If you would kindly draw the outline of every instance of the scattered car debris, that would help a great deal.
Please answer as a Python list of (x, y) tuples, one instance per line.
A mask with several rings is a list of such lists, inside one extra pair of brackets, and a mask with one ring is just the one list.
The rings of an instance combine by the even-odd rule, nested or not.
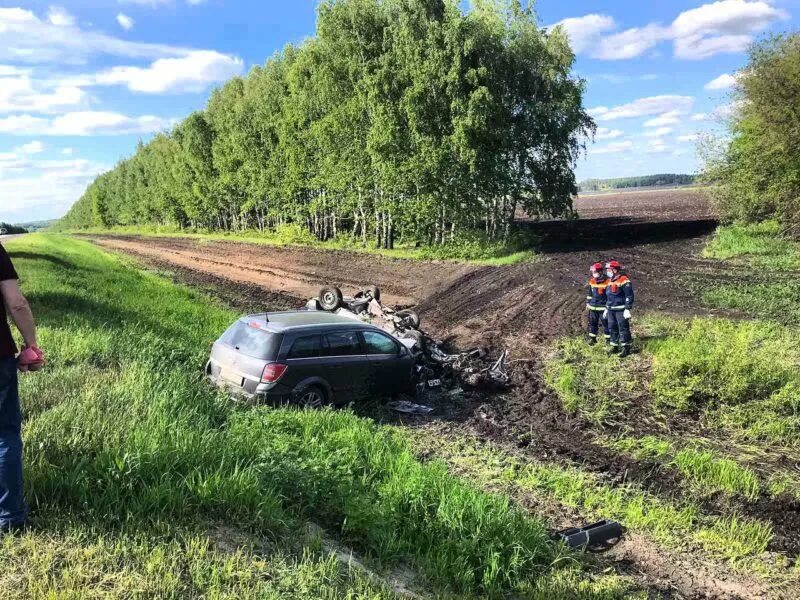
[(603, 520), (581, 528), (569, 528), (556, 535), (569, 547), (578, 550), (586, 550), (592, 548), (602, 547), (615, 540), (619, 540), (622, 537), (623, 529), (620, 523), (612, 520)]
[(385, 406), (397, 412), (409, 414), (428, 414), (434, 411), (434, 408), (416, 403), (406, 400), (392, 401)]
[(441, 342), (434, 339), (422, 330), (420, 317), (415, 311), (407, 309), (395, 309), (382, 304), (380, 289), (374, 285), (351, 296), (344, 296), (339, 288), (334, 286), (324, 286), (316, 298), (311, 298), (306, 305), (306, 310), (322, 310), (374, 324), (393, 335), (414, 352), (417, 358), (416, 372), (417, 380), (417, 400), (431, 393), (442, 392), (449, 393), (456, 388), (456, 396), (464, 393), (463, 387), (501, 389), (508, 387), (512, 380), (507, 370), (509, 354), (504, 350), (497, 359), (490, 359), (485, 350), (478, 348), (453, 354), (448, 353)]

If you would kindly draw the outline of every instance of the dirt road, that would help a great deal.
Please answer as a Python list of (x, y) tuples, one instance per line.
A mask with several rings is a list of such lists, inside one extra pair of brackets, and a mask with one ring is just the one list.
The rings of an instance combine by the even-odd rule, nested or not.
[(259, 294), (283, 295), (283, 306), (300, 305), (326, 284), (336, 284), (348, 291), (375, 284), (381, 287), (386, 303), (419, 308), (428, 330), (463, 345), (509, 346), (514, 353), (526, 354), (543, 341), (581, 328), (583, 298), (580, 292), (591, 263), (613, 258), (623, 261), (640, 291), (640, 306), (671, 310), (694, 303), (692, 291), (678, 289), (673, 284), (676, 271), (716, 277), (714, 265), (695, 258), (703, 239), (715, 226), (712, 212), (701, 195), (693, 191), (666, 191), (597, 195), (579, 199), (576, 206), (581, 220), (523, 223), (541, 237), (541, 261), (501, 267), (479, 267), (448, 262), (423, 262), (392, 259), (363, 253), (263, 246), (255, 244), (201, 241), (185, 238), (145, 238), (134, 236), (93, 236), (94, 241), (102, 247), (135, 255), (157, 266), (171, 266), (190, 271), (196, 279), (208, 278), (233, 287), (231, 294), (246, 295), (252, 303), (259, 304)]

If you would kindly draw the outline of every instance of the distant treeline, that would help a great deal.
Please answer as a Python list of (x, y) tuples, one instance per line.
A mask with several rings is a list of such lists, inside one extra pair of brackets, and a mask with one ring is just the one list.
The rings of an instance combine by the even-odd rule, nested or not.
[(33, 232), (45, 229), (51, 226), (57, 222), (57, 220), (45, 220), (41, 221), (37, 221), (22, 223), (17, 224), (16, 227), (24, 228), (28, 233)]
[(662, 186), (681, 185), (689, 185), (694, 184), (697, 180), (697, 176), (685, 174), (657, 174), (655, 175), (602, 179), (589, 179), (584, 181), (579, 184), (579, 191), (583, 192), (590, 191), (597, 191), (630, 188)]
[(289, 46), (243, 78), (235, 78), (213, 93), (204, 111), (193, 113), (171, 131), (157, 136), (92, 184), (59, 225), (63, 228), (162, 225), (198, 229), (267, 231), (287, 225), (301, 228), (322, 241), (339, 237), (390, 249), (397, 236), (442, 245), (467, 230), (479, 230), (491, 239), (505, 239), (519, 208), (529, 215), (569, 215), (576, 187), (573, 167), (595, 125), (583, 107), (584, 82), (573, 75), (574, 54), (561, 27), (550, 31), (540, 27), (534, 11), (519, 0), (476, 0), (466, 12), (458, 0), (323, 0), (318, 9), (317, 36), (297, 46)]
[(0, 222), (0, 230), (4, 230), (6, 234), (17, 234), (28, 233), (28, 230), (24, 227), (10, 224), (4, 222)]

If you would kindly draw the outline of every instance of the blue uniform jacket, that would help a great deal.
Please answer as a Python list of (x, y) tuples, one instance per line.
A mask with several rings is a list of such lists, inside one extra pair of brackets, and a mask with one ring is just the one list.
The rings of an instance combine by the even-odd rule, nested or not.
[(606, 307), (606, 288), (609, 282), (609, 280), (604, 277), (600, 279), (592, 277), (587, 284), (587, 293), (586, 297), (588, 310), (604, 311)]
[(629, 278), (624, 274), (620, 274), (615, 277), (607, 281), (606, 294), (606, 307), (610, 310), (622, 310), (632, 308), (634, 301), (634, 294), (633, 285)]

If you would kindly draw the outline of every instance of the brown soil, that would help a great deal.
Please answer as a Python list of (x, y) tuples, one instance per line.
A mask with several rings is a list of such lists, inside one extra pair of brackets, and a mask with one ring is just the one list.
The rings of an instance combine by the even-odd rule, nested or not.
[[(558, 399), (548, 392), (541, 379), (540, 364), (544, 345), (558, 337), (583, 331), (583, 287), (588, 278), (589, 264), (614, 258), (623, 262), (637, 289), (636, 312), (642, 309), (680, 315), (714, 312), (700, 306), (694, 282), (727, 281), (730, 277), (718, 263), (697, 257), (716, 225), (713, 213), (699, 192), (685, 190), (607, 194), (580, 198), (575, 204), (581, 218), (575, 221), (524, 221), (540, 240), (540, 261), (500, 267), (475, 266), (446, 262), (420, 262), (391, 259), (369, 254), (273, 247), (231, 242), (205, 242), (184, 238), (144, 238), (132, 236), (92, 236), (102, 247), (135, 255), (147, 263), (174, 273), (179, 280), (210, 289), (221, 299), (244, 310), (282, 309), (300, 305), (324, 284), (339, 284), (346, 293), (373, 284), (381, 287), (385, 303), (417, 306), (428, 331), (457, 346), (507, 347), (515, 361), (515, 393), (490, 397), (472, 393), (449, 407), (442, 418), (461, 431), (517, 447), (522, 453), (542, 459), (568, 461), (605, 475), (610, 482), (639, 481), (657, 493), (674, 494), (681, 483), (652, 465), (635, 462), (593, 443), (587, 423), (566, 413)], [(764, 590), (717, 578), (697, 564), (684, 573), (652, 548), (619, 557), (633, 562), (629, 570), (647, 574), (646, 583), (663, 573), (664, 585), (657, 588), (677, 590), (680, 595), (692, 597), (761, 597)], [(745, 505), (743, 513), (778, 524), (782, 514), (792, 526), (798, 523), (798, 506), (781, 502)], [(777, 526), (776, 549), (793, 550), (800, 548), (800, 541), (790, 527)], [(410, 425), (430, 424), (430, 419), (392, 417)]]

